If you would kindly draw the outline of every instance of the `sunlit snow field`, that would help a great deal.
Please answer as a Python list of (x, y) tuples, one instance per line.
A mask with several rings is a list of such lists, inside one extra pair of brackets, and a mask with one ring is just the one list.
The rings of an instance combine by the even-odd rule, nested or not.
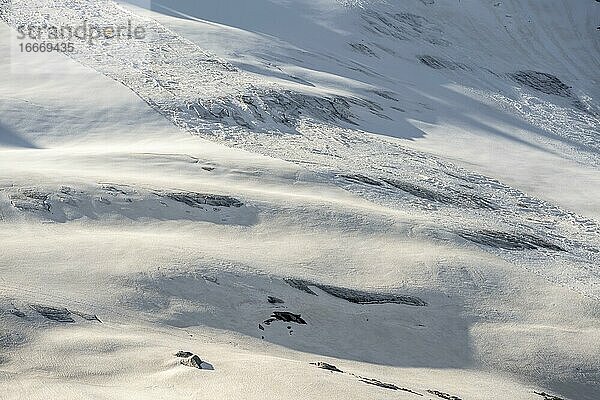
[[(599, 45), (600, 3), (592, 1), (524, 0), (290, 1), (262, 0), (123, 2), (79, 0), (0, 1), (0, 367), (0, 398), (13, 399), (285, 399), (481, 399), (596, 400), (600, 392), (600, 174)], [(141, 40), (78, 43), (73, 54), (20, 53), (15, 46), (16, 28), (22, 24), (41, 24), (50, 17), (71, 23), (136, 24), (148, 34)]]

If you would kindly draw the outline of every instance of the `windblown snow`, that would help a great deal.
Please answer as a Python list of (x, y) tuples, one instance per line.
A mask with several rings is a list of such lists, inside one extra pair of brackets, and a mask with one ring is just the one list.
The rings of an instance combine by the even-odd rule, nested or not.
[[(117, 2), (109, 0), (0, 0), (0, 267), (0, 398), (13, 399), (459, 399), (596, 400), (600, 395), (600, 63), (600, 2), (592, 0), (318, 0), (175, 0)], [(73, 53), (20, 52), (15, 40), (20, 26), (80, 25), (84, 21), (91, 26), (142, 26), (145, 37), (127, 40), (76, 41)]]

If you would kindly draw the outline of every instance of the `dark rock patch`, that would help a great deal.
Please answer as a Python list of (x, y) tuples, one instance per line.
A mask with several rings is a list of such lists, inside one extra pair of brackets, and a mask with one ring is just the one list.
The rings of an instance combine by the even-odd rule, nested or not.
[(560, 79), (553, 75), (541, 72), (530, 70), (522, 70), (524, 71), (519, 71), (509, 74), (510, 77), (519, 84), (532, 88), (546, 94), (559, 96), (562, 97), (574, 97), (570, 87), (563, 83)]
[(218, 278), (215, 276), (203, 276), (203, 279), (214, 284), (219, 285)]
[(401, 389), (397, 386), (393, 384), (385, 383), (375, 379), (367, 378), (362, 378), (361, 376), (360, 381), (367, 384), (393, 390), (397, 390)]
[(371, 48), (364, 44), (360, 43), (349, 43), (350, 47), (354, 50), (365, 55), (372, 57), (377, 57), (377, 55)]
[(492, 202), (479, 196), (455, 190), (449, 190), (448, 193), (442, 193), (407, 182), (391, 179), (381, 179), (391, 186), (419, 198), (430, 201), (461, 207), (480, 209), (495, 210), (499, 208)]
[(345, 372), (341, 370), (335, 366), (334, 365), (323, 362), (317, 362), (315, 363), (311, 363), (309, 364), (314, 365), (318, 368), (328, 370), (334, 372), (343, 373)]
[(513, 234), (509, 233), (489, 230), (482, 230), (480, 231), (464, 231), (457, 233), (463, 238), (472, 242), (500, 249), (509, 250), (536, 250), (540, 248), (555, 251), (566, 251), (559, 246), (537, 237), (526, 233)]
[(277, 321), (290, 322), (305, 325), (307, 324), (305, 320), (301, 317), (301, 314), (295, 314), (290, 312), (278, 311), (274, 311), (271, 317), (263, 322), (266, 325), (270, 325), (272, 322)]
[(128, 193), (114, 185), (111, 185), (107, 184), (102, 186), (102, 190), (109, 192), (110, 194), (114, 196), (121, 195), (127, 195)]
[(557, 396), (551, 395), (547, 393), (534, 391), (534, 393), (544, 398), (544, 400), (566, 400), (562, 398)]
[(356, 126), (355, 117), (351, 110), (351, 106), (356, 105), (367, 108), (372, 113), (375, 109), (373, 103), (363, 100), (339, 96), (318, 96), (287, 90), (265, 90), (254, 87), (250, 89), (248, 93), (237, 96), (212, 99), (199, 100), (195, 102), (187, 102), (176, 107), (172, 104), (155, 104), (162, 114), (178, 116), (176, 122), (180, 127), (191, 128), (203, 121), (215, 122), (231, 126), (238, 126), (258, 130), (265, 128), (273, 122), (294, 130), (298, 121), (305, 116), (309, 116), (317, 120), (335, 123), (344, 122)]
[(387, 389), (406, 392), (417, 395), (418, 396), (424, 396), (421, 394), (406, 388), (400, 387), (390, 383), (381, 382), (381, 381), (375, 379), (360, 377), (358, 377), (361, 382), (371, 385)]
[(306, 281), (294, 279), (284, 279), (285, 282), (289, 285), (294, 288), (305, 292), (311, 295), (318, 295), (312, 290), (311, 290)]
[(412, 390), (398, 386), (393, 384), (380, 381), (376, 379), (368, 378), (357, 375), (353, 373), (345, 372), (333, 365), (328, 363), (322, 362), (314, 362), (310, 365), (314, 365), (318, 368), (334, 372), (351, 375), (359, 379), (363, 383), (387, 389), (392, 390), (398, 391), (403, 391), (414, 394), (419, 396), (423, 396), (423, 395)]
[(50, 194), (41, 192), (30, 189), (26, 189), (19, 193), (11, 194), (10, 197), (11, 205), (21, 211), (37, 212), (36, 211), (50, 212), (51, 208), (49, 201)]
[(178, 351), (175, 355), (176, 357), (181, 358), (180, 363), (182, 365), (193, 368), (204, 370), (214, 370), (214, 368), (211, 364), (204, 361), (198, 356), (191, 352), (185, 351)]
[(9, 310), (10, 314), (11, 314), (20, 318), (22, 318), (26, 317), (26, 314), (18, 309), (14, 308), (16, 309), (13, 309)]
[(186, 366), (195, 368), (199, 369), (203, 369), (202, 365), (203, 361), (196, 355), (192, 355), (191, 357), (187, 358), (184, 359), (180, 361), (181, 364)]
[(395, 102), (399, 101), (396, 97), (394, 92), (381, 90), (375, 90), (371, 92), (378, 96), (388, 100), (395, 101)]
[(384, 304), (391, 303), (415, 306), (427, 306), (426, 302), (417, 297), (405, 295), (386, 294), (380, 293), (374, 293), (363, 291), (332, 286), (327, 285), (315, 284), (316, 287), (335, 297), (343, 299), (356, 304)]
[(172, 200), (183, 203), (191, 207), (200, 208), (204, 206), (225, 207), (234, 207), (239, 208), (245, 204), (240, 201), (232, 197), (228, 196), (209, 194), (204, 194), (192, 192), (171, 192), (163, 194)]
[(413, 306), (428, 306), (425, 301), (415, 296), (377, 293), (368, 292), (364, 291), (314, 283), (302, 280), (291, 279), (284, 280), (293, 287), (313, 295), (318, 295), (308, 286), (314, 286), (335, 297), (340, 298), (355, 304), (382, 304), (391, 303), (408, 305)]
[(362, 184), (374, 187), (383, 188), (386, 184), (411, 195), (425, 200), (459, 207), (463, 207), (475, 209), (480, 209), (495, 210), (499, 208), (494, 202), (474, 194), (454, 189), (447, 189), (446, 194), (411, 183), (395, 179), (385, 178), (373, 178), (358, 174), (339, 175), (346, 180), (352, 183)]
[(281, 299), (273, 296), (269, 296), (268, 295), (267, 300), (270, 304), (283, 304), (285, 303), (284, 300)]
[(351, 182), (355, 183), (364, 184), (372, 186), (380, 187), (384, 185), (380, 180), (375, 179), (362, 175), (358, 174), (354, 174), (352, 175), (341, 175), (341, 177)]
[(461, 70), (469, 70), (470, 68), (463, 64), (457, 63), (453, 61), (442, 58), (429, 55), (421, 55), (416, 57), (421, 63), (431, 68), (436, 69)]
[(463, 400), (459, 397), (455, 396), (442, 392), (434, 390), (427, 390), (427, 392), (445, 400)]
[(64, 323), (74, 323), (75, 321), (71, 316), (71, 312), (65, 308), (58, 308), (40, 305), (34, 304), (30, 306), (31, 308), (46, 318), (53, 321)]

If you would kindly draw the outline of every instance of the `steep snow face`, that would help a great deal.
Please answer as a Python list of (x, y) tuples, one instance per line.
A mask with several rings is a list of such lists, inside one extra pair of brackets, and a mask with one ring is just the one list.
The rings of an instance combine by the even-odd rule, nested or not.
[[(509, 75), (519, 71), (534, 70), (557, 76), (575, 89), (569, 95), (579, 94), (598, 99), (596, 66), (600, 63), (596, 33), (599, 15), (598, 6), (592, 1), (583, 1), (571, 4), (560, 1), (537, 2), (533, 1), (447, 1), (427, 2), (416, 0), (401, 2), (366, 2), (354, 7), (343, 7), (339, 1), (257, 1), (250, 3), (237, 0), (193, 2), (161, 0), (152, 2), (153, 9), (181, 17), (194, 18), (235, 28), (274, 40), (283, 41), (289, 45), (288, 51), (295, 47), (309, 53), (325, 52), (328, 56), (348, 56), (352, 51), (364, 54), (352, 58), (393, 80), (418, 81), (418, 74), (406, 75), (407, 61), (420, 61), (434, 69), (470, 70), (477, 81), (492, 83), (498, 80), (497, 74)], [(334, 70), (329, 66), (326, 71), (337, 75), (350, 73), (342, 68)], [(375, 83), (379, 81), (365, 74), (361, 80)], [(247, 41), (242, 41), (238, 46), (248, 46)]]
[(102, 0), (24, 1), (0, 2), (1, 37), (9, 37), (20, 23), (65, 22), (143, 26), (148, 35), (139, 40), (78, 44), (69, 57), (55, 54), (14, 54), (8, 41), (0, 42), (0, 298), (0, 389), (14, 398), (301, 398), (552, 399), (596, 399), (600, 374), (598, 306), (600, 291), (598, 207), (597, 42), (592, 34), (598, 14), (596, 2), (474, 1), (159, 1), (147, 9)]
[[(221, 7), (219, 2), (153, 2), (153, 9), (180, 17), (176, 19), (153, 16), (166, 25), (245, 71), (283, 82), (298, 82), (306, 87), (348, 92), (380, 108), (377, 113), (355, 112), (361, 129), (393, 136), (416, 139), (409, 145), (441, 155), (500, 178), (526, 191), (593, 216), (598, 216), (595, 198), (599, 193), (585, 189), (600, 186), (597, 175), (580, 168), (580, 163), (598, 165), (598, 73), (600, 48), (596, 37), (600, 14), (597, 2), (461, 1), (414, 2), (363, 2), (360, 7), (343, 7), (336, 2), (258, 2), (263, 8), (273, 6), (268, 13), (237, 13), (238, 7)], [(558, 196), (554, 190), (556, 186), (564, 188)], [(273, 22), (262, 22), (267, 14)], [(539, 166), (536, 173), (531, 172), (532, 165)]]

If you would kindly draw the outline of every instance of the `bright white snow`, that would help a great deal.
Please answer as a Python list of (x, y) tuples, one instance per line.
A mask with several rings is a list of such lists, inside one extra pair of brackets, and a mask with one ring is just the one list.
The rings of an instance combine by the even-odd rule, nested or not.
[[(598, 69), (600, 65), (597, 32), (600, 4), (595, 2), (422, 0), (400, 1), (155, 1), (151, 10), (104, 0), (13, 1), (0, 32), (0, 94), (0, 393), (7, 398), (70, 398), (365, 399), (597, 399), (600, 385), (599, 273)], [(74, 54), (18, 54), (11, 45), (15, 25), (42, 21), (45, 15), (75, 24), (83, 20), (117, 24), (130, 19), (150, 32), (145, 40), (78, 46)], [(202, 370), (183, 365), (177, 351), (193, 352), (204, 361)], [(345, 372), (332, 372), (309, 363), (328, 362)], [(276, 320), (289, 312), (306, 322)]]

